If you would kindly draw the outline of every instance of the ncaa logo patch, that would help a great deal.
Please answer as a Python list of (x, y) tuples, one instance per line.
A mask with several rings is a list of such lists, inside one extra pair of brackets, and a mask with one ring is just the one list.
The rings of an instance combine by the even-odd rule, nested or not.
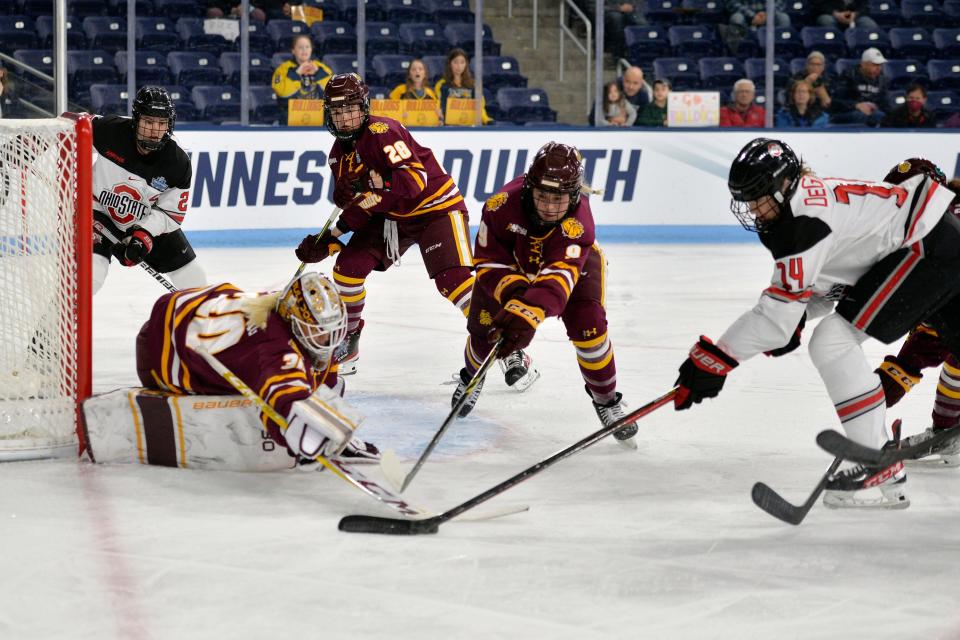
[(151, 187), (159, 191), (164, 191), (168, 188), (168, 184), (164, 176), (157, 176), (152, 179), (150, 183)]

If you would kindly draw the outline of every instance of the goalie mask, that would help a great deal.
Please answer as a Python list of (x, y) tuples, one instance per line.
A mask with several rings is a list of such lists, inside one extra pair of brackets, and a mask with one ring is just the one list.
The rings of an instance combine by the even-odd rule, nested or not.
[[(160, 150), (170, 138), (175, 125), (176, 115), (175, 105), (166, 90), (161, 87), (151, 86), (145, 86), (138, 90), (133, 105), (133, 124), (138, 145), (151, 153)], [(165, 131), (162, 126), (155, 123), (141, 122), (145, 117), (166, 119)]]
[(922, 158), (910, 158), (899, 163), (888, 172), (883, 181), (888, 183), (899, 184), (918, 174), (923, 174), (943, 186), (947, 186), (947, 180), (943, 171), (935, 164), (929, 160)]
[(555, 226), (565, 217), (573, 212), (579, 203), (582, 183), (583, 167), (579, 151), (574, 146), (553, 142), (549, 142), (538, 150), (524, 178), (522, 193), (522, 202), (530, 220), (542, 230)]
[(345, 142), (352, 142), (356, 140), (369, 119), (370, 107), (368, 87), (356, 73), (336, 74), (327, 83), (324, 89), (324, 115), (326, 127), (338, 140)]
[[(728, 181), (728, 187), (731, 194), (730, 208), (746, 230), (763, 232), (784, 214), (789, 214), (789, 200), (798, 188), (801, 163), (791, 148), (782, 141), (765, 138), (756, 138), (743, 147), (731, 165)], [(773, 213), (765, 213), (764, 209)]]
[(291, 281), (283, 291), (278, 300), (276, 310), (283, 319), (288, 322), (297, 341), (320, 363), (328, 363), (335, 349), (345, 337), (347, 326), (347, 315), (345, 306), (332, 283), (326, 278), (315, 272), (307, 272)]

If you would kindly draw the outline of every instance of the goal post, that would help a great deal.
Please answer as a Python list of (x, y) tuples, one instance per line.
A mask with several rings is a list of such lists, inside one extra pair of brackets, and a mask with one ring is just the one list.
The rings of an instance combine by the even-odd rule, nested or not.
[(83, 446), (80, 438), (81, 402), (91, 394), (92, 289), (91, 284), (92, 240), (92, 118), (86, 114), (65, 114), (61, 118), (0, 120), (0, 461), (76, 456)]

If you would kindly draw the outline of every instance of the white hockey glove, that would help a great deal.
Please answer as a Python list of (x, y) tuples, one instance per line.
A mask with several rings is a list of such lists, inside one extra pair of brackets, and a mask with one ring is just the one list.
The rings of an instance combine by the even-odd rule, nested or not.
[(339, 396), (337, 392), (322, 384), (310, 397), (293, 403), (288, 418), (288, 426), (284, 434), (289, 448), (303, 458), (314, 459), (318, 456), (328, 457), (338, 455), (349, 443), (354, 432), (364, 418), (360, 413)]

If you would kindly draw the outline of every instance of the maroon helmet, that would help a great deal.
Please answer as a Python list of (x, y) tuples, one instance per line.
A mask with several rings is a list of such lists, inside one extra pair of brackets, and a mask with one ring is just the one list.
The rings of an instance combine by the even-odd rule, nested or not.
[[(340, 140), (349, 142), (354, 140), (359, 136), (369, 117), (370, 108), (368, 87), (357, 73), (346, 73), (332, 76), (324, 88), (324, 116), (326, 126), (331, 133)], [(361, 105), (362, 117), (359, 127), (348, 132), (344, 132), (337, 129), (330, 111), (341, 106)]]
[(916, 175), (923, 174), (943, 186), (947, 186), (947, 180), (943, 171), (935, 164), (929, 160), (922, 158), (910, 158), (899, 163), (888, 172), (882, 181), (894, 184), (899, 184)]
[(524, 195), (529, 207), (528, 211), (533, 214), (535, 221), (543, 222), (537, 213), (532, 200), (532, 190), (535, 188), (543, 191), (570, 195), (570, 200), (567, 215), (574, 211), (579, 202), (583, 173), (583, 167), (579, 151), (573, 146), (550, 141), (538, 150), (525, 176), (523, 185)]

